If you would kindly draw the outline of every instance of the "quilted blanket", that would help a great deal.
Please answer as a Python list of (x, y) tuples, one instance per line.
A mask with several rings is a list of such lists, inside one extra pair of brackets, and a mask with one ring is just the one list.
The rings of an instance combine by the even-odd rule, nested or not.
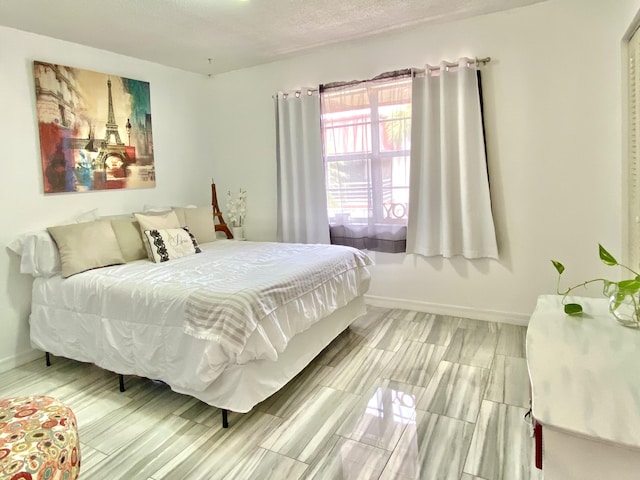
[(187, 298), (184, 321), (184, 332), (197, 338), (216, 341), (232, 356), (238, 355), (246, 344), (248, 338), (266, 317), (293, 302), (308, 304), (308, 296), (314, 296), (325, 306), (324, 313), (334, 311), (362, 293), (363, 282), (355, 281), (354, 272), (373, 263), (365, 253), (349, 247), (318, 245), (255, 243), (244, 249), (241, 256), (231, 258), (219, 274), (225, 280), (214, 285), (202, 286), (191, 292)]

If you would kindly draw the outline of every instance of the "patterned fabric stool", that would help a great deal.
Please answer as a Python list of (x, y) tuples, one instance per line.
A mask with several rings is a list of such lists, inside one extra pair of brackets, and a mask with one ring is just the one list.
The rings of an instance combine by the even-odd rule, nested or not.
[(56, 399), (44, 396), (33, 396), (0, 400), (0, 480), (73, 480), (78, 477), (80, 468), (80, 453), (76, 419), (71, 409)]

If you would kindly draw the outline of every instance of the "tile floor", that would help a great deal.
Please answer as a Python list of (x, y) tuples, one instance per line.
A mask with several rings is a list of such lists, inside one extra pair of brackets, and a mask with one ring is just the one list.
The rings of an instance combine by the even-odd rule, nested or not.
[(82, 458), (81, 479), (93, 480), (300, 479), (400, 479), (511, 480), (542, 479), (541, 473), (532, 466), (533, 443), (523, 417), (528, 407), (528, 394), (524, 327), (369, 306), (368, 313), (344, 332), (294, 380), (248, 414), (230, 414), (231, 429), (222, 429), (219, 410), (190, 397), (174, 393), (164, 385), (146, 379), (126, 377), (127, 392), (119, 393), (117, 375), (87, 364), (53, 356), (53, 366), (45, 368), (44, 358), (0, 375), (0, 398), (31, 394), (46, 394), (62, 399), (75, 411), (79, 424)]

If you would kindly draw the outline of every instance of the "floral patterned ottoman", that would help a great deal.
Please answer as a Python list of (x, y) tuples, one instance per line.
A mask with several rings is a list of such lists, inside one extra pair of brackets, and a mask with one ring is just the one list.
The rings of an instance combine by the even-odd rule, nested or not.
[(80, 468), (80, 453), (76, 419), (71, 409), (56, 399), (44, 396), (33, 396), (0, 400), (0, 480), (73, 480), (78, 477)]

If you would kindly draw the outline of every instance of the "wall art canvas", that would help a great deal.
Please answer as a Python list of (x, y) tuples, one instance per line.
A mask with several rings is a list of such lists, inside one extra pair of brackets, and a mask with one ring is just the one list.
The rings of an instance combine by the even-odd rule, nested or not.
[(36, 61), (34, 65), (34, 73), (44, 193), (77, 192), (131, 188), (155, 188), (155, 172), (149, 83), (87, 70)]

